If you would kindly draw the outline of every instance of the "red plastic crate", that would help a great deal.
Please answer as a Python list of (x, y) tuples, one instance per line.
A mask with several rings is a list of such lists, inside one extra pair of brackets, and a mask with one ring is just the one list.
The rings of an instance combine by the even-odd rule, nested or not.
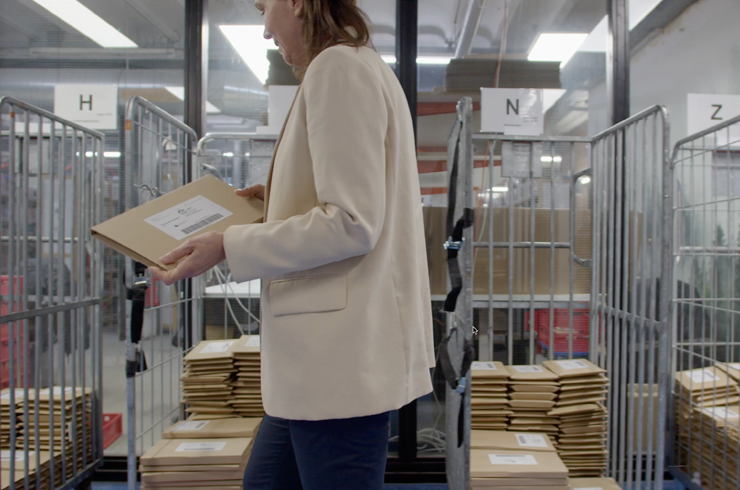
[(103, 414), (103, 447), (104, 449), (108, 447), (117, 439), (122, 435), (122, 413), (115, 413), (113, 414)]
[[(590, 313), (588, 309), (573, 309), (573, 354), (580, 354), (588, 353), (589, 349), (590, 327)], [(554, 344), (553, 349), (556, 354), (565, 354), (569, 353), (570, 337), (570, 311), (566, 309), (554, 309), (553, 314), (553, 338)], [(550, 310), (546, 309), (535, 310), (534, 327), (537, 334), (538, 344), (545, 349), (550, 350)], [(529, 312), (525, 317), (527, 330), (529, 327)]]

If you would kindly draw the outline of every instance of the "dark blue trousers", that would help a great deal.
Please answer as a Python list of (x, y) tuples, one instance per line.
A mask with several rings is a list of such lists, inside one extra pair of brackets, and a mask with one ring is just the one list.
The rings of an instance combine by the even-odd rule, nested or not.
[(386, 413), (364, 417), (317, 421), (299, 421), (282, 419), (266, 415), (258, 431), (244, 477), (244, 490), (382, 490), (388, 449), (390, 414)]

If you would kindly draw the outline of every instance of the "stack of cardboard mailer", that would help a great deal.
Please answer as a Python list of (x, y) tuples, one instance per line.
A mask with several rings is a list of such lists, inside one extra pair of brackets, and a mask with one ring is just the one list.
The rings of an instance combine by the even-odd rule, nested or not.
[[(253, 440), (263, 418), (228, 418), (208, 420), (188, 420), (179, 422), (164, 431), (162, 441), (146, 453), (149, 457), (141, 459), (140, 470), (142, 477), (143, 488), (190, 488), (194, 486), (202, 488), (241, 488), (241, 483)], [(203, 451), (208, 454), (223, 454), (227, 459), (221, 460), (216, 455), (202, 462), (191, 454)], [(177, 445), (180, 440), (184, 442), (203, 442), (204, 444)], [(229, 440), (238, 441), (227, 448), (224, 442)], [(173, 454), (185, 459), (176, 461), (172, 458)], [(171, 443), (169, 449), (163, 448), (167, 443)]]
[[(61, 454), (56, 454), (55, 465), (54, 485), (51, 484), (51, 468), (50, 453), (45, 451), (29, 451), (26, 460), (26, 455), (22, 449), (17, 449), (13, 455), (10, 450), (2, 450), (2, 456), (0, 460), (0, 479), (2, 483), (0, 488), (4, 490), (25, 488), (26, 466), (28, 466), (28, 478), (29, 488), (36, 489), (37, 487), (43, 490), (49, 490), (62, 484)], [(15, 459), (13, 479), (14, 484), (11, 485), (11, 459)]]
[(581, 489), (586, 490), (594, 490), (598, 489), (603, 490), (621, 490), (621, 488), (614, 479), (610, 478), (570, 478), (570, 488), (573, 490), (577, 490)]
[[(219, 438), (209, 438), (173, 439), (163, 439), (149, 449), (140, 459), (140, 469), (142, 482), (141, 490), (152, 489), (166, 489), (211, 490), (215, 488), (222, 490), (242, 490), (243, 476), (251, 450), (253, 438), (249, 437)], [(183, 424), (202, 422), (203, 421), (187, 421)], [(174, 431), (170, 434), (175, 434), (180, 431)], [(207, 424), (202, 430), (207, 429)]]
[(481, 362), (477, 361), (472, 363), (471, 368), (472, 383), (471, 390), (471, 429), (505, 430), (508, 424), (508, 416), (515, 413), (509, 409), (508, 384), (509, 372), (501, 362)]
[(545, 361), (544, 365), (560, 377), (560, 390), (556, 407), (549, 412), (550, 416), (559, 417), (559, 431), (556, 445), (561, 458), (568, 468), (572, 477), (602, 477), (606, 467), (607, 461), (606, 435), (607, 431), (607, 411), (605, 404), (608, 387), (608, 381), (604, 370), (585, 359), (557, 361)]
[(11, 434), (15, 433), (17, 438), (17, 427), (22, 416), (22, 403), (24, 394), (23, 390), (16, 389), (13, 404), (16, 410), (16, 424), (11, 426), (11, 394), (9, 389), (3, 389), (0, 393), (0, 449), (9, 449), (11, 446)]
[(184, 370), (181, 378), (183, 398), (183, 403), (187, 405), (187, 412), (192, 414), (191, 419), (204, 419), (228, 418), (236, 416), (234, 409), (232, 405), (233, 386), (237, 369), (234, 365), (234, 355), (233, 350), (239, 342), (236, 338), (229, 340), (202, 341), (184, 358)]
[(568, 470), (560, 459), (546, 434), (527, 432), (522, 433), (499, 431), (471, 431), (470, 468), (471, 488), (481, 488), (501, 490), (537, 489), (548, 490), (569, 490), (568, 481)]
[(545, 367), (538, 365), (523, 365), (519, 366), (507, 366), (510, 378), (509, 393), (509, 407), (514, 413), (510, 415), (508, 430), (519, 432), (526, 431), (540, 432), (553, 436), (558, 435), (558, 418), (547, 413), (555, 407), (559, 387), (558, 376)]
[(726, 373), (733, 374), (732, 365), (719, 365), (711, 367), (679, 372), (676, 374), (677, 406), (677, 427), (680, 454), (679, 463), (687, 466), (687, 473), (691, 474), (700, 473), (703, 489), (737, 489), (740, 483), (737, 479), (738, 472), (740, 412), (737, 382)]
[(60, 482), (62, 478), (61, 463), (66, 464), (66, 477), (71, 477), (76, 469), (77, 473), (93, 462), (93, 447), (92, 392), (91, 388), (55, 387), (40, 390), (38, 394), (38, 426), (35, 418), (36, 402), (36, 390), (29, 390), (28, 398), (29, 418), (25, 419), (25, 407), (21, 406), (17, 407), (18, 431), (15, 448), (23, 448), (27, 443), (29, 450), (37, 450), (49, 453), (54, 450), (55, 481)]
[[(740, 455), (738, 449), (740, 445), (740, 406), (736, 405), (731, 406), (695, 407), (694, 412), (693, 422), (689, 427), (684, 427), (679, 435), (682, 451), (681, 463), (687, 465), (692, 475), (698, 472), (701, 476), (702, 488), (710, 490), (723, 489), (735, 489), (740, 488), (738, 477), (740, 473)], [(690, 457), (687, 450), (690, 448)]]
[(244, 417), (260, 417), (264, 415), (264, 409), (262, 403), (260, 375), (261, 377), (260, 360), (260, 337), (256, 335), (244, 335), (237, 342), (233, 349), (234, 357), (234, 364), (237, 369), (236, 379), (233, 383), (233, 393), (231, 405), (238, 415)]

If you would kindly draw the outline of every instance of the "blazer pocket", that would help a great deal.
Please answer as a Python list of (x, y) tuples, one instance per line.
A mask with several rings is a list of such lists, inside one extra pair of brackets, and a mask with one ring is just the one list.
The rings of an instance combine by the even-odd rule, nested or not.
[(332, 275), (310, 276), (271, 281), (269, 288), (269, 297), (271, 314), (275, 317), (294, 314), (315, 313), (338, 311), (347, 307), (347, 280), (345, 274), (334, 274)]

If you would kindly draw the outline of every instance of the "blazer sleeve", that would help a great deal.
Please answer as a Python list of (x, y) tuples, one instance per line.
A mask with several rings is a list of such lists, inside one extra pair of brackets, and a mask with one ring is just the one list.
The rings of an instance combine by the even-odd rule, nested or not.
[(384, 221), (386, 197), (386, 161), (385, 148), (388, 120), (388, 113), (379, 78), (370, 66), (358, 57), (353, 50), (329, 48), (314, 59), (307, 70), (302, 89), (305, 97), (308, 138), (317, 196), (317, 205), (304, 215), (297, 215), (285, 220), (249, 225), (232, 226), (225, 233), (224, 246), (228, 263), (234, 279), (239, 282), (260, 278), (269, 278), (292, 272), (310, 269), (370, 252), (378, 241)]

